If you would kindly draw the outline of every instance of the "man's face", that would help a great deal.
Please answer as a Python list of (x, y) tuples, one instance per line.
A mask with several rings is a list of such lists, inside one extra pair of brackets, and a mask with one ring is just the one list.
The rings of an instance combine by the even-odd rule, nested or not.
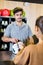
[(22, 12), (20, 11), (14, 14), (16, 15), (14, 16), (16, 21), (19, 22), (23, 21), (22, 20)]

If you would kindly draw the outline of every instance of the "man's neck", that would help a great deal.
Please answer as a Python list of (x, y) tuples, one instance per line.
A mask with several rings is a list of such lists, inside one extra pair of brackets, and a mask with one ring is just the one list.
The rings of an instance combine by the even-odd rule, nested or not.
[(19, 26), (22, 26), (23, 22), (21, 21), (22, 22), (17, 22), (16, 20), (16, 24)]

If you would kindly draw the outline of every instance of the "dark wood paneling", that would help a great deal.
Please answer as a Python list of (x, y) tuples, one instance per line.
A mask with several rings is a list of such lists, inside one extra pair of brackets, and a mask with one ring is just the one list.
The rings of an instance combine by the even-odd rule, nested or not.
[(21, 2), (19, 1), (23, 2), (27, 2), (34, 3), (38, 3), (43, 4), (43, 0), (5, 0), (8, 1), (16, 1)]

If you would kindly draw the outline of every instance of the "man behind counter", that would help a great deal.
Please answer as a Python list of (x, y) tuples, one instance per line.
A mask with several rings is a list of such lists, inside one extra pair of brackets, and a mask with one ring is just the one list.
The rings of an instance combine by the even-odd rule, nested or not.
[(19, 39), (21, 42), (22, 42), (26, 40), (28, 37), (32, 36), (31, 30), (30, 29), (28, 25), (22, 21), (23, 15), (22, 17), (23, 13), (23, 9), (19, 7), (15, 7), (17, 8), (14, 8), (14, 14), (15, 22), (11, 24), (9, 24), (4, 33), (4, 37), (3, 35), (2, 40), (5, 42), (11, 42), (10, 45), (10, 46), (9, 50), (13, 52), (12, 45), (13, 47), (13, 44), (17, 43)]

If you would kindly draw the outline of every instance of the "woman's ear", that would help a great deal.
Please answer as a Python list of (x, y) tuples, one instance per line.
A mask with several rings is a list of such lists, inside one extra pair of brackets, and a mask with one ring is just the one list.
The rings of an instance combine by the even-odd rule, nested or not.
[(35, 26), (35, 32), (38, 32), (39, 28), (40, 27)]

